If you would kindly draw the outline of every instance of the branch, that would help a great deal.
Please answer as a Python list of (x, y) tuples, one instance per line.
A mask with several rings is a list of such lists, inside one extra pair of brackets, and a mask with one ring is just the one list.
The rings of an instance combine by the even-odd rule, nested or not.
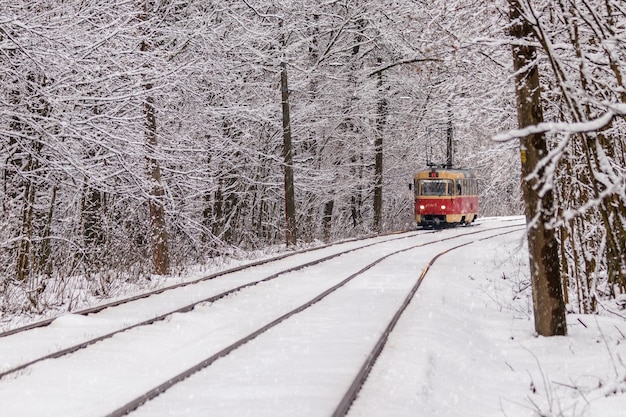
[(520, 129), (512, 130), (508, 132), (496, 135), (493, 139), (498, 142), (506, 142), (518, 138), (522, 138), (533, 134), (552, 133), (560, 133), (573, 134), (595, 132), (600, 130), (609, 125), (616, 116), (626, 116), (626, 104), (618, 103), (609, 106), (608, 111), (603, 115), (593, 120), (583, 122), (571, 123), (558, 123), (548, 122)]
[(441, 59), (429, 58), (413, 58), (395, 62), (380, 68), (368, 74), (369, 78), (370, 77), (377, 75), (387, 70), (397, 66), (419, 62), (438, 62), (442, 61)]

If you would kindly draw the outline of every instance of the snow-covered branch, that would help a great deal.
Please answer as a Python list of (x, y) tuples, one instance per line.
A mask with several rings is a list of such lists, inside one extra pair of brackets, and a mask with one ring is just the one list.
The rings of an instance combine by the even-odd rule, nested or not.
[(493, 136), (494, 141), (500, 142), (504, 142), (536, 134), (546, 134), (544, 133), (555, 134), (559, 133), (568, 134), (589, 133), (598, 132), (607, 127), (613, 120), (616, 116), (626, 116), (626, 104), (618, 103), (607, 106), (608, 110), (601, 116), (595, 119), (584, 122), (573, 123), (561, 122), (545, 122), (534, 126), (530, 126), (522, 129), (517, 129)]

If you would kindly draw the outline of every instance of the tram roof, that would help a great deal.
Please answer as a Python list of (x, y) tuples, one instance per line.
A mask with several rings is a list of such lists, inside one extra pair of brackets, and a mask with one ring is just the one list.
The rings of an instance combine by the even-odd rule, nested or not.
[(425, 178), (434, 178), (430, 173), (438, 173), (437, 178), (441, 177), (468, 178), (476, 178), (475, 171), (470, 169), (454, 168), (432, 167), (417, 172), (414, 177)]

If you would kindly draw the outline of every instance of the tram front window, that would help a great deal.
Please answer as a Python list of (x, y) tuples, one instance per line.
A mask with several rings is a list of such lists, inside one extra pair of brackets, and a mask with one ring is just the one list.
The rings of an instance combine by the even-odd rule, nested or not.
[(450, 195), (452, 188), (452, 182), (448, 180), (422, 180), (420, 186), (420, 195), (425, 196), (437, 196)]

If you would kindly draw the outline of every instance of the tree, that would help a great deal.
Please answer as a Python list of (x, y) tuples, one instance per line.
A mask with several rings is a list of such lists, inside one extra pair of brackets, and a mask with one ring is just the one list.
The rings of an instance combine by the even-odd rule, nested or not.
[(287, 246), (294, 246), (297, 242), (297, 228), (295, 198), (293, 171), (293, 149), (291, 133), (291, 128), (288, 81), (287, 72), (287, 66), (285, 62), (281, 62), (280, 80), (282, 103), (283, 150), (284, 167), (283, 165), (284, 174), (285, 210), (286, 224), (286, 242)]
[[(533, 306), (536, 332), (543, 336), (565, 335), (567, 333), (566, 314), (561, 283), (558, 243), (553, 229), (548, 226), (553, 216), (553, 190), (543, 188), (544, 173), (541, 161), (548, 156), (545, 135), (541, 132), (531, 134), (520, 138), (520, 151), (522, 167), (522, 187), (524, 196), (533, 297)], [(532, 44), (532, 28), (524, 18), (524, 11), (519, 0), (510, 0), (511, 34), (516, 42), (513, 47), (513, 59), (514, 63), (517, 100), (518, 122), (520, 128), (538, 125), (544, 121), (541, 100), (536, 48)]]
[[(544, 2), (520, 1), (524, 18), (540, 51), (538, 60), (543, 69), (541, 88), (549, 98), (543, 102), (547, 121), (531, 129), (531, 133), (544, 135), (548, 141), (548, 152), (539, 163), (536, 173), (541, 174), (542, 194), (547, 190), (553, 190), (557, 199), (553, 216), (547, 226), (558, 231), (562, 271), (564, 275), (563, 285), (575, 288), (578, 295), (578, 306), (580, 311), (593, 311), (598, 297), (615, 295), (626, 290), (626, 193), (623, 185), (626, 180), (624, 173), (626, 143), (623, 139), (626, 128), (624, 117), (624, 73), (626, 33), (623, 25), (626, 15), (619, 1), (598, 1)], [(519, 131), (514, 137), (522, 137), (530, 131)]]
[[(145, 68), (147, 72), (143, 75), (142, 86), (146, 94), (143, 102), (143, 110), (145, 118), (145, 134), (147, 149), (147, 168), (150, 186), (148, 206), (149, 210), (151, 244), (154, 273), (160, 275), (169, 274), (170, 262), (168, 250), (168, 237), (165, 218), (164, 199), (164, 191), (159, 162), (154, 155), (158, 146), (156, 113), (153, 89), (153, 84), (149, 68)], [(147, 27), (151, 15), (156, 15), (163, 10), (158, 10), (156, 5), (148, 0), (144, 0), (140, 15), (140, 19), (143, 24), (140, 51), (147, 55), (152, 53), (154, 38), (158, 38), (158, 34)]]
[[(512, 173), (518, 162), (509, 143), (495, 149), (488, 139), (493, 131), (509, 129), (513, 108), (507, 84), (501, 45), (473, 39), (495, 31), (503, 18), (494, 2), (402, 2), (383, 0), (321, 2), (260, 0), (85, 2), (15, 0), (0, 20), (0, 99), (9, 106), (0, 106), (0, 247), (1, 285), (18, 276), (19, 264), (25, 278), (18, 288), (26, 294), (50, 279), (83, 276), (94, 293), (103, 295), (116, 279), (130, 280), (168, 271), (174, 271), (234, 251), (256, 249), (285, 242), (337, 239), (412, 226), (411, 198), (405, 183), (426, 161), (426, 150), (445, 142), (449, 120), (453, 121), (457, 165), (478, 168), (482, 178), (483, 214), (513, 214), (521, 207)], [(603, 239), (619, 243), (619, 233), (589, 227)], [(619, 138), (619, 124), (603, 132), (607, 138)], [(581, 152), (570, 169), (577, 174), (585, 155)], [(609, 220), (621, 212), (610, 207), (608, 196), (605, 205)], [(605, 261), (584, 266), (602, 273)], [(608, 153), (617, 164), (622, 151), (619, 147)], [(568, 242), (584, 233), (569, 233)], [(607, 139), (597, 141), (608, 152)], [(568, 270), (576, 269), (568, 256)], [(545, 107), (550, 118), (555, 107)], [(609, 28), (620, 31), (619, 21)], [(585, 28), (584, 35), (600, 30)], [(447, 126), (435, 133), (432, 126)]]

